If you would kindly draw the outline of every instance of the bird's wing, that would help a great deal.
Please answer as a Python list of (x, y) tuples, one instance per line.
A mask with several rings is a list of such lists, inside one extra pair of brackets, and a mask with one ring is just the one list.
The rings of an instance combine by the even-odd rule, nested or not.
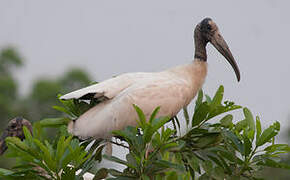
[(123, 129), (129, 125), (134, 126), (136, 125), (137, 114), (133, 107), (134, 104), (141, 108), (147, 118), (148, 118), (156, 107), (161, 106), (160, 110), (157, 116), (159, 117), (164, 116), (174, 116), (179, 112), (181, 108), (187, 105), (196, 93), (191, 91), (193, 90), (184, 80), (161, 76), (162, 77), (156, 77), (150, 80), (139, 81), (124, 90), (114, 98), (105, 102), (99, 104), (86, 112), (68, 126), (68, 130), (73, 134), (82, 138), (92, 137), (99, 138), (106, 138), (111, 137), (111, 131)]
[(155, 108), (159, 106), (161, 107), (159, 115), (164, 116), (174, 116), (178, 113), (180, 109), (188, 104), (196, 94), (195, 90), (185, 81), (179, 78), (172, 78), (167, 81), (154, 82), (143, 86), (141, 85), (131, 92), (130, 95), (132, 102), (141, 108), (144, 112), (147, 117), (149, 117)]
[(67, 100), (71, 99), (75, 99), (90, 100), (94, 98), (109, 99), (110, 99), (114, 97), (139, 79), (146, 77), (149, 73), (126, 73), (128, 74), (123, 74), (96, 84), (80, 89), (64, 95), (60, 97), (60, 99)]

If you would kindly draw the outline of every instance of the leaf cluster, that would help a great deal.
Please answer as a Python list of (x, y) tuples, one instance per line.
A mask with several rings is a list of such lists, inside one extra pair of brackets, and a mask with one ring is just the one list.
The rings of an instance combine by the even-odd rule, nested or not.
[[(181, 179), (211, 179), (215, 180), (232, 179), (260, 179), (255, 174), (264, 167), (270, 167), (290, 169), (289, 165), (280, 162), (280, 154), (289, 153), (290, 149), (287, 144), (275, 144), (275, 138), (281, 129), (278, 121), (265, 129), (262, 129), (260, 117), (254, 117), (248, 108), (239, 106), (229, 101), (223, 101), (224, 87), (220, 86), (213, 97), (204, 94), (201, 89), (198, 94), (195, 104), (193, 115), (189, 115), (187, 108), (182, 109), (186, 123), (186, 132), (182, 135), (178, 135), (181, 131), (180, 120), (176, 117), (158, 117), (159, 107), (154, 110), (150, 117), (146, 117), (143, 111), (137, 105), (133, 105), (138, 115), (138, 127), (129, 126), (122, 130), (112, 132), (117, 141), (113, 143), (121, 147), (127, 148), (129, 152), (124, 159), (108, 155), (102, 155), (102, 151), (105, 145), (102, 140), (86, 141), (81, 143), (66, 132), (65, 125), (71, 120), (75, 119), (99, 102), (95, 100), (89, 102), (76, 100), (60, 101), (63, 106), (54, 106), (53, 108), (67, 114), (67, 117), (45, 119), (34, 124), (33, 136), (24, 128), (26, 140), (22, 142), (17, 138), (13, 137), (6, 140), (9, 147), (11, 157), (18, 157), (22, 162), (12, 170), (0, 169), (0, 176), (10, 179), (22, 178), (49, 179), (81, 179), (84, 173), (91, 171), (93, 165), (102, 161), (102, 157), (126, 167), (122, 171), (111, 168), (102, 168), (95, 172), (95, 179), (110, 179), (125, 180), (142, 179), (146, 180)], [(41, 136), (42, 127), (58, 127), (62, 135), (57, 137), (51, 142)], [(228, 112), (241, 109), (245, 118), (237, 120)], [(173, 129), (166, 125), (172, 123)]]
[[(193, 115), (191, 119), (185, 107), (184, 114), (188, 131), (182, 136), (177, 136), (176, 132), (180, 131), (179, 119), (175, 118), (171, 119), (167, 117), (159, 118), (155, 118), (159, 110), (159, 107), (155, 109), (150, 118), (146, 120), (143, 111), (136, 106), (134, 106), (139, 116), (138, 127), (128, 127), (124, 130), (118, 131), (113, 131), (114, 135), (124, 141), (128, 144), (129, 153), (124, 160), (114, 157), (104, 156), (108, 159), (126, 166), (123, 172), (112, 169), (106, 170), (117, 179), (204, 179), (257, 179), (255, 175), (257, 171), (261, 170), (264, 166), (289, 169), (288, 165), (279, 162), (279, 155), (282, 153), (288, 153), (290, 149), (287, 144), (275, 144), (274, 139), (280, 129), (280, 125), (277, 121), (272, 125), (264, 130), (262, 130), (259, 117), (256, 117), (256, 122), (248, 107), (243, 109), (244, 119), (234, 123), (232, 114), (227, 114), (220, 118), (221, 114), (234, 110), (243, 108), (229, 101), (222, 102), (224, 89), (221, 85), (212, 99), (200, 91), (197, 98)], [(166, 128), (165, 123), (173, 123), (174, 129)], [(214, 118), (219, 120), (217, 123), (207, 123)]]
[[(10, 170), (0, 168), (0, 177), (7, 179), (61, 179), (83, 179), (83, 174), (92, 168), (96, 161), (101, 161), (101, 151), (104, 146), (99, 146), (98, 151), (94, 153), (91, 151), (85, 151), (83, 146), (81, 146), (79, 140), (70, 136), (66, 136), (68, 133), (60, 133), (59, 137), (50, 142), (47, 139), (43, 140), (42, 133), (43, 124), (40, 122), (34, 124), (33, 131), (34, 129), (33, 136), (24, 125), (23, 130), (26, 139), (22, 141), (17, 137), (7, 137), (6, 141), (9, 151), (7, 155), (9, 157), (17, 158), (20, 163)], [(97, 146), (100, 144), (100, 141), (96, 142)], [(64, 127), (59, 128), (63, 129)]]

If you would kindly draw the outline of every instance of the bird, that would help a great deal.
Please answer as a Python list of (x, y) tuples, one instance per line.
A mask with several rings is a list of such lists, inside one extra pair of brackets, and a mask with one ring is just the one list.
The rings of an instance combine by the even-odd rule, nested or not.
[(11, 120), (10, 120), (6, 128), (3, 132), (0, 138), (0, 156), (4, 154), (4, 153), (7, 149), (8, 148), (5, 142), (6, 137), (17, 137), (22, 140), (26, 138), (25, 137), (23, 130), (23, 126), (26, 126), (32, 135), (32, 131), (33, 132), (31, 123), (27, 120), (21, 117), (17, 117)]
[(156, 118), (167, 116), (172, 117), (176, 116), (179, 111), (190, 103), (200, 89), (201, 89), (207, 75), (207, 56), (206, 47), (209, 42), (222, 54), (232, 67), (235, 73), (237, 80), (240, 81), (240, 71), (236, 62), (226, 42), (223, 38), (216, 23), (210, 18), (204, 18), (201, 22), (197, 24), (194, 30), (194, 41), (195, 45), (194, 60), (186, 64), (174, 67), (158, 72), (144, 72), (126, 73), (106, 80), (99, 83), (71, 92), (60, 97), (60, 99), (65, 100), (75, 99), (82, 100), (87, 100), (98, 99), (100, 103), (91, 108), (76, 119), (69, 122), (68, 127), (68, 131), (81, 139), (94, 138), (108, 139), (112, 137), (112, 131), (117, 130), (121, 130), (128, 126), (136, 126), (138, 117), (133, 105), (138, 106), (144, 113), (148, 120), (155, 107), (161, 107)]

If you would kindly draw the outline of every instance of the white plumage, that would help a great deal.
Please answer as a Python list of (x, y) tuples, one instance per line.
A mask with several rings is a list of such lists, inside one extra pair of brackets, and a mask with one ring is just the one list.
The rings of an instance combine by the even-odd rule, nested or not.
[(61, 97), (61, 99), (84, 99), (97, 98), (103, 101), (90, 109), (82, 115), (75, 121), (70, 122), (67, 129), (73, 134), (82, 138), (94, 137), (95, 138), (111, 138), (111, 130), (119, 130), (124, 128), (129, 125), (133, 126), (137, 124), (137, 114), (132, 104), (134, 104), (140, 107), (148, 118), (156, 107), (161, 106), (157, 117), (164, 116), (168, 116), (173, 117), (184, 107), (188, 105), (202, 86), (207, 73), (207, 66), (206, 43), (211, 42), (216, 48), (228, 61), (234, 69), (238, 80), (240, 79), (240, 73), (235, 61), (226, 43), (220, 34), (218, 28), (211, 19), (207, 18), (196, 26), (194, 35), (195, 43), (195, 59), (192, 63), (172, 68), (161, 72), (151, 73), (129, 73), (118, 76), (88, 87), (72, 92)]
[(165, 71), (154, 73), (130, 73), (121, 75), (91, 86), (72, 92), (61, 97), (61, 99), (78, 99), (90, 93), (96, 94), (96, 98), (106, 97), (104, 101), (89, 110), (77, 119), (76, 121), (69, 124), (69, 131), (82, 138), (92, 137), (101, 138), (107, 138), (111, 136), (110, 133), (113, 130), (122, 129), (129, 125), (136, 126), (137, 114), (132, 105), (135, 104), (141, 108), (147, 117), (150, 116), (153, 111), (157, 106), (161, 107), (158, 116), (174, 116), (179, 112), (181, 108), (189, 104), (191, 100), (196, 94), (201, 87), (206, 76), (207, 68), (207, 63), (196, 59), (193, 63), (173, 68)]

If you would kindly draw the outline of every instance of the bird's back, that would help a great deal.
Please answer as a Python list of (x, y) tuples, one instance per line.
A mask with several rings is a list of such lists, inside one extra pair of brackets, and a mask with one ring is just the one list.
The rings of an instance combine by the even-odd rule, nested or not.
[[(155, 73), (137, 73), (135, 76), (132, 72), (129, 76), (133, 79), (131, 84), (120, 92), (114, 97), (99, 104), (87, 111), (74, 122), (70, 123), (69, 130), (75, 135), (84, 138), (90, 137), (103, 138), (107, 138), (111, 137), (111, 131), (122, 129), (129, 125), (134, 126), (137, 124), (137, 114), (133, 108), (133, 104), (139, 106), (144, 112), (147, 118), (148, 118), (155, 108), (159, 106), (161, 107), (158, 116), (174, 116), (179, 112), (181, 108), (187, 105), (192, 99), (200, 88), (204, 80), (206, 73), (206, 63), (202, 64), (198, 62), (194, 62), (194, 63), (178, 67), (161, 72)], [(200, 80), (197, 85), (193, 85), (192, 82)], [(203, 70), (201, 72), (200, 68), (201, 66)]]

